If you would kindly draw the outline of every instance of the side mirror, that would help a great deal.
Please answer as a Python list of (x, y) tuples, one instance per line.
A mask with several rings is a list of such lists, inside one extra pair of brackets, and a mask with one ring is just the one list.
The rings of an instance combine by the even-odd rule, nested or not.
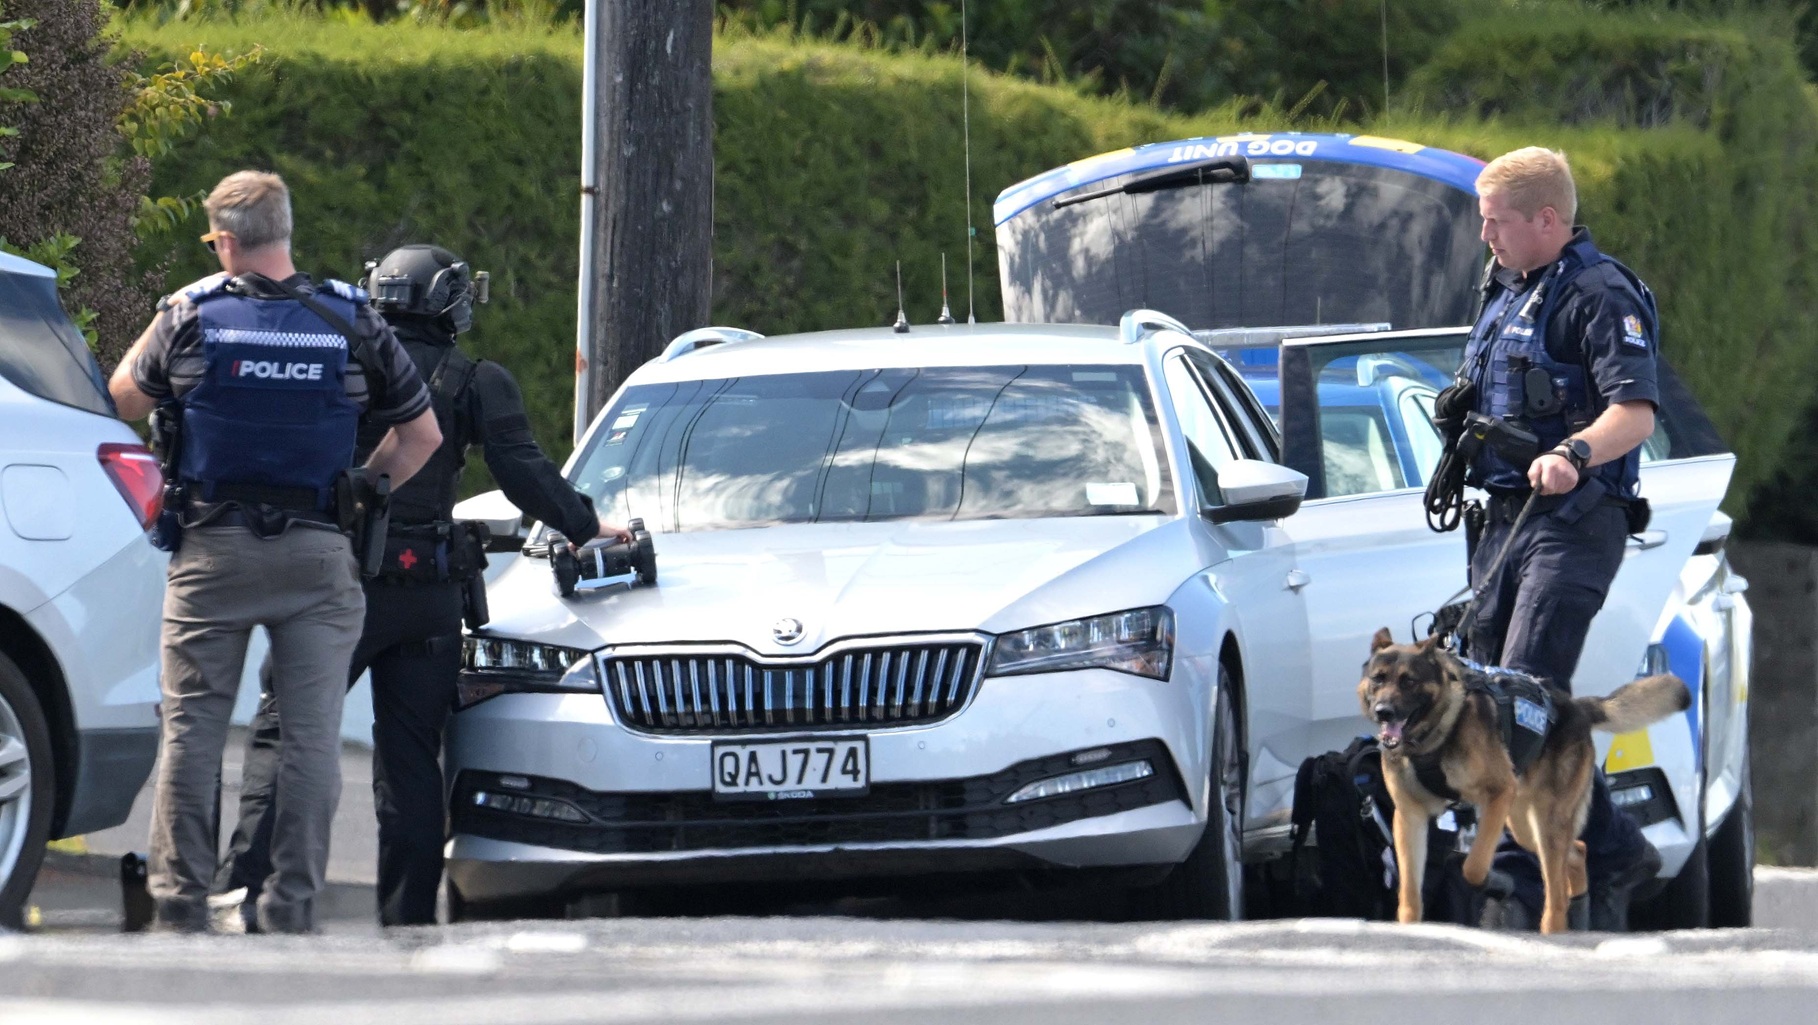
[(1219, 472), (1219, 484), (1226, 504), (1204, 509), (1203, 514), (1210, 522), (1263, 521), (1283, 518), (1296, 512), (1305, 497), (1308, 479), (1304, 474), (1285, 466), (1260, 460), (1238, 459), (1226, 464)]
[(484, 523), (492, 534), (493, 540), (488, 550), (496, 552), (514, 552), (520, 550), (527, 536), (523, 514), (499, 489), (471, 497), (455, 505), (452, 516), (457, 520), (475, 520)]

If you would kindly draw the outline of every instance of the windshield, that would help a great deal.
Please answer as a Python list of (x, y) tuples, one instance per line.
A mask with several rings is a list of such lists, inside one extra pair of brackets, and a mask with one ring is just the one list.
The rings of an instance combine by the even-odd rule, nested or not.
[(680, 532), (799, 523), (924, 519), (941, 520), (1172, 513), (1176, 507), (1143, 368), (1124, 365), (1019, 366), (918, 368), (786, 374), (638, 386), (621, 393), (570, 475), (608, 519), (642, 518), (652, 531)]

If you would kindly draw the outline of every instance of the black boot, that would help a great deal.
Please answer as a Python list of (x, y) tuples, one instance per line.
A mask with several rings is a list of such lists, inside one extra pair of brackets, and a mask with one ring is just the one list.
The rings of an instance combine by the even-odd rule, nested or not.
[(1592, 884), (1589, 891), (1589, 925), (1592, 931), (1609, 932), (1627, 932), (1630, 901), (1636, 888), (1656, 878), (1662, 866), (1662, 860), (1656, 848), (1644, 840), (1640, 854), (1624, 868)]
[(1516, 883), (1508, 872), (1493, 868), (1489, 873), (1481, 890), (1483, 898), (1478, 924), (1480, 928), (1493, 931), (1524, 932), (1536, 931), (1538, 923), (1522, 901), (1515, 896)]

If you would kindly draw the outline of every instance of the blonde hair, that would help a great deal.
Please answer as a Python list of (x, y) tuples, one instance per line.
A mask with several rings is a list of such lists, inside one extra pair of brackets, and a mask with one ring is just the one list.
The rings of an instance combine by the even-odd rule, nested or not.
[(1530, 220), (1544, 207), (1553, 206), (1568, 227), (1574, 224), (1577, 210), (1576, 188), (1567, 159), (1563, 153), (1539, 147), (1526, 147), (1503, 155), (1488, 163), (1477, 178), (1477, 189), (1480, 195), (1500, 194), (1510, 206)]
[(276, 243), (288, 243), (292, 233), (292, 218), (288, 188), (278, 175), (266, 172), (247, 170), (228, 175), (210, 193), (203, 203), (212, 228), (232, 234), (242, 248), (255, 249)]

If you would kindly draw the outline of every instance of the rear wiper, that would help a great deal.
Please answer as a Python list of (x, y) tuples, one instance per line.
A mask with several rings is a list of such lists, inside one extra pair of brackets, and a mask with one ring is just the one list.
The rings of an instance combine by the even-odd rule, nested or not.
[(1250, 181), (1250, 168), (1246, 156), (1233, 155), (1169, 167), (1134, 176), (1124, 184), (1053, 200), (1052, 207), (1057, 209), (1114, 195), (1147, 193), (1203, 184), (1244, 183)]

